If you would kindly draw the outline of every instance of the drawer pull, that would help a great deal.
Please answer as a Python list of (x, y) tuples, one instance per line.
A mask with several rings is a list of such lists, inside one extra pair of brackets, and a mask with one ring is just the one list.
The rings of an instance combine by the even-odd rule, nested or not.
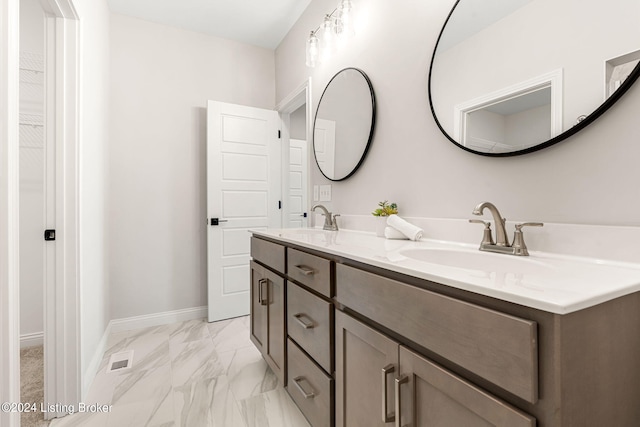
[(258, 291), (259, 297), (259, 301), (260, 305), (267, 305), (267, 298), (264, 297), (264, 294), (268, 294), (268, 288), (263, 294), (263, 285), (269, 284), (268, 283), (268, 279), (262, 279), (258, 281), (259, 289), (259, 293)]
[[(298, 323), (305, 329), (310, 329), (314, 328), (315, 324), (311, 318), (306, 315), (302, 313), (298, 313), (293, 315), (293, 316)], [(311, 321), (309, 322), (305, 322), (301, 317), (305, 317)]]
[(315, 272), (316, 271), (312, 268), (302, 265), (295, 265), (296, 268), (301, 271), (303, 275), (309, 276), (313, 275)]
[(314, 398), (316, 394), (312, 391), (313, 392), (308, 392), (304, 389), (300, 383), (302, 381), (307, 379), (303, 376), (299, 376), (293, 379), (293, 381), (297, 388), (301, 393), (304, 397), (306, 399)]
[(387, 401), (387, 390), (388, 386), (387, 382), (388, 374), (393, 373), (395, 369), (392, 363), (382, 368), (381, 372), (382, 380), (382, 419), (383, 423), (387, 423), (395, 421), (395, 416), (392, 412), (390, 415), (387, 411), (388, 404)]
[(401, 411), (402, 407), (401, 402), (401, 385), (407, 383), (410, 379), (405, 375), (395, 379), (395, 410), (396, 418), (395, 423), (396, 427), (401, 427)]

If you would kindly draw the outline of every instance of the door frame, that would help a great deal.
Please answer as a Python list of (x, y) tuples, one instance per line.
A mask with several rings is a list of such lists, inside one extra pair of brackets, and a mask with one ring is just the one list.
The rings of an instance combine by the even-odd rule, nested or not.
[[(56, 278), (46, 284), (44, 325), (45, 335), (45, 403), (57, 403), (61, 405), (78, 405), (81, 393), (79, 300), (80, 296), (79, 250), (79, 154), (80, 120), (79, 116), (80, 44), (79, 20), (72, 0), (44, 0), (42, 5), (46, 15), (46, 33), (48, 37), (55, 36), (55, 41), (48, 40), (48, 59), (54, 59), (55, 75), (52, 99), (47, 98), (47, 111), (55, 115), (48, 124), (53, 124), (56, 150), (56, 226), (58, 231), (55, 252)], [(0, 235), (7, 237), (0, 241), (0, 390), (3, 402), (19, 402), (20, 384), (19, 247), (19, 156), (18, 125), (19, 103), (18, 95), (19, 79), (19, 0), (4, 0), (0, 6), (0, 84), (0, 135), (3, 142), (0, 147)], [(12, 427), (19, 426), (19, 413), (0, 412), (0, 424)], [(61, 416), (66, 414), (49, 412), (47, 418)]]
[[(288, 196), (289, 188), (289, 176), (288, 172), (290, 141), (290, 115), (304, 104), (305, 106), (306, 134), (306, 139), (309, 153), (313, 152), (312, 140), (313, 142), (313, 126), (312, 85), (312, 78), (308, 77), (305, 81), (275, 106), (280, 118), (281, 137), (282, 141), (281, 182), (282, 187), (281, 193), (284, 200)], [(303, 207), (308, 213), (310, 209), (311, 191), (311, 179), (307, 179), (307, 206)], [(285, 203), (281, 213), (283, 226), (287, 221), (288, 205)], [(307, 155), (307, 170), (311, 171), (311, 154)]]
[[(79, 403), (82, 393), (80, 348), (80, 318), (79, 205), (80, 93), (79, 87), (80, 75), (80, 24), (73, 0), (47, 0), (42, 3), (45, 13), (45, 26), (48, 81), (46, 99), (46, 114), (49, 127), (47, 138), (52, 138), (55, 149), (55, 214), (49, 215), (47, 226), (55, 226), (57, 231), (55, 250), (47, 250), (48, 267), (55, 268), (55, 278), (45, 283), (44, 339), (45, 353), (45, 403), (75, 405)], [(48, 419), (63, 416), (64, 412), (44, 414)], [(51, 272), (45, 269), (45, 277), (52, 278)]]
[[(0, 237), (0, 304), (0, 401), (5, 402), (20, 402), (20, 355), (19, 280), (19, 145), (18, 141), (19, 91), (19, 0), (5, 0), (0, 3), (0, 163)], [(19, 425), (20, 414), (16, 412), (8, 412), (0, 411), (0, 425), (12, 427)]]

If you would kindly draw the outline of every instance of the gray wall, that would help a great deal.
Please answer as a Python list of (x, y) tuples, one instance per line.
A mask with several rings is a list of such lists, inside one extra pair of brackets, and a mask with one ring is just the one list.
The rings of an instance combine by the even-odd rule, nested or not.
[(206, 306), (206, 100), (212, 100), (273, 109), (275, 98), (274, 51), (114, 14), (111, 18), (110, 34), (111, 50), (110, 143), (108, 149), (108, 167), (110, 174), (108, 197), (109, 206), (110, 256), (109, 268), (112, 293), (111, 318), (122, 318), (202, 306)]

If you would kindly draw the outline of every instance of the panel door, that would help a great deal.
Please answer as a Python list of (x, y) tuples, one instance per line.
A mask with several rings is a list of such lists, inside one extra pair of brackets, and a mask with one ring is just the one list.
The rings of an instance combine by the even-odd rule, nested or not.
[(399, 425), (417, 427), (449, 427), (454, 426), (477, 427), (533, 427), (537, 424), (534, 418), (514, 408), (492, 395), (461, 378), (429, 360), (401, 346), (400, 351), (400, 367), (401, 373), (395, 381), (396, 396), (397, 412), (402, 413)]
[(208, 320), (213, 321), (249, 314), (249, 290), (250, 229), (260, 230), (269, 227), (279, 228), (282, 224), (279, 210), (281, 169), (280, 141), (277, 137), (278, 112), (237, 105), (208, 101), (207, 157), (208, 267)]
[(314, 125), (314, 149), (316, 160), (320, 168), (325, 175), (330, 178), (334, 178), (335, 162), (335, 148), (336, 130), (335, 121), (320, 119), (316, 119)]
[(291, 228), (307, 227), (307, 209), (308, 203), (307, 198), (308, 190), (308, 148), (307, 141), (303, 140), (291, 139), (289, 151), (289, 191), (287, 208), (288, 222), (287, 226)]
[(393, 383), (398, 371), (398, 344), (344, 313), (336, 311), (335, 315), (336, 333), (336, 427), (370, 427), (394, 425), (394, 406)]

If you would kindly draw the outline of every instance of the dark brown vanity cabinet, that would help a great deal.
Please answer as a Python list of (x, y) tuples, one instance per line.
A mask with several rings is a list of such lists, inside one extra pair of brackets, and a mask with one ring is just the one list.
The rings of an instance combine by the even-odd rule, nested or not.
[(285, 246), (253, 238), (251, 252), (253, 259), (250, 264), (251, 270), (250, 337), (252, 341), (261, 352), (282, 385), (286, 384), (286, 363), (285, 295), (286, 291), (285, 278), (279, 274), (284, 274), (284, 262)]
[(332, 281), (333, 261), (292, 248), (287, 249), (287, 259), (288, 282), (287, 291), (288, 359), (288, 369), (287, 390), (291, 396), (313, 427), (329, 427), (333, 425), (334, 404), (333, 353), (334, 307), (331, 299), (333, 286)]
[(422, 427), (479, 426), (532, 427), (537, 424), (534, 418), (516, 409), (463, 379), (344, 313), (336, 312), (336, 427), (364, 426), (388, 426), (393, 425)]
[(315, 427), (333, 426), (334, 410), (334, 397), (333, 360), (334, 308), (331, 298), (333, 294), (333, 261), (263, 239), (251, 237), (251, 252), (253, 259), (251, 263), (251, 339), (309, 422)]

